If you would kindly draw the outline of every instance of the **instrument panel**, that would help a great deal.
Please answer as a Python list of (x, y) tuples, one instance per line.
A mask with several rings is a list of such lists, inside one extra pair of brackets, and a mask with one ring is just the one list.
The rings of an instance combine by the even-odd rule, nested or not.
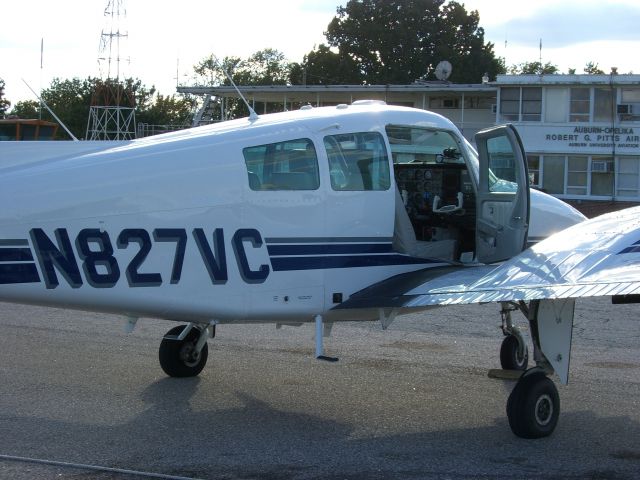
[[(430, 164), (410, 163), (394, 165), (397, 184), (418, 240), (430, 241), (438, 239), (438, 231), (442, 229), (475, 229), (475, 191), (473, 183), (466, 166), (462, 164)], [(439, 197), (435, 206), (440, 212), (434, 210), (434, 200)]]

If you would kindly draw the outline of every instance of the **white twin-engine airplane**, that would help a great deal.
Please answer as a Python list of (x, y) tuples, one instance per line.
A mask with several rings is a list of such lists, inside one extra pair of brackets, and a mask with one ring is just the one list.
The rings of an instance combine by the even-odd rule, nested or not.
[[(499, 358), (504, 369), (524, 370), (507, 403), (508, 422), (516, 435), (529, 438), (551, 435), (559, 416), (558, 390), (547, 376), (555, 372), (563, 383), (567, 383), (575, 298), (604, 295), (632, 302), (640, 292), (640, 209), (632, 209), (588, 221), (570, 206), (530, 188), (524, 150), (513, 126), (496, 127), (476, 134), (477, 153), (450, 121), (431, 112), (366, 101), (334, 107), (313, 108), (230, 121), (76, 154), (52, 154), (53, 159), (16, 162), (0, 171), (0, 301), (118, 313), (132, 326), (140, 316), (187, 322), (170, 330), (159, 345), (160, 365), (169, 376), (196, 376), (207, 362), (207, 339), (214, 336), (216, 324), (243, 322), (316, 323), (316, 356), (323, 359), (323, 335), (335, 321), (380, 321), (385, 328), (397, 315), (444, 305), (493, 302), (501, 303), (504, 339)], [(530, 323), (535, 367), (528, 370), (528, 346), (509, 315), (519, 309)]]

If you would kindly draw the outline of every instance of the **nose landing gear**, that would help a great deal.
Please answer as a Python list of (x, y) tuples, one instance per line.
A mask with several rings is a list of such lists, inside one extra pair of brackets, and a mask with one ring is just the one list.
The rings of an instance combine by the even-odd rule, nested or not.
[(207, 336), (215, 336), (215, 325), (205, 326), (190, 324), (186, 326), (177, 326), (168, 331), (166, 335), (162, 339), (159, 350), (159, 360), (161, 367), (166, 374), (173, 377), (189, 377), (198, 375), (202, 370), (207, 362), (208, 354)]

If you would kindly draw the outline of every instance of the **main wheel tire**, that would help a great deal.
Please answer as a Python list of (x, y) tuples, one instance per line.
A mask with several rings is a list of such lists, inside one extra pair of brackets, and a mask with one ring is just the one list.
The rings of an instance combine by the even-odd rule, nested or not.
[(194, 350), (197, 343), (200, 333), (197, 328), (193, 328), (183, 340), (176, 339), (184, 329), (184, 326), (178, 326), (169, 330), (161, 342), (159, 350), (159, 360), (161, 367), (166, 374), (173, 377), (189, 377), (198, 375), (202, 370), (207, 362), (208, 354), (208, 346), (206, 342), (199, 353)]
[(530, 439), (546, 437), (552, 434), (557, 424), (560, 411), (560, 404), (559, 395), (554, 383), (541, 372), (535, 372), (530, 374), (526, 374), (519, 380), (508, 399), (507, 406), (507, 414), (510, 426), (514, 434), (520, 437)]
[(517, 370), (526, 371), (528, 364), (528, 350), (525, 345), (524, 351), (522, 356), (519, 355), (519, 343), (517, 338), (513, 335), (507, 335), (504, 339), (501, 345), (500, 354), (500, 359), (501, 365), (504, 370)]

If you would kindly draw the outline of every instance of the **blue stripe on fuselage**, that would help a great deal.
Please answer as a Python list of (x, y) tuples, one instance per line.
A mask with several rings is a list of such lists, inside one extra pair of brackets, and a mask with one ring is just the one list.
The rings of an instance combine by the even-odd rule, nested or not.
[(12, 262), (33, 261), (34, 259), (30, 249), (28, 248), (0, 247), (0, 262)]
[(0, 239), (0, 284), (14, 284), (35, 283), (40, 282), (40, 277), (27, 239)]
[(271, 263), (274, 271), (293, 271), (302, 270), (325, 269), (386, 266), (399, 265), (443, 263), (439, 260), (416, 258), (398, 254), (390, 255), (348, 255), (326, 256), (288, 257), (271, 257)]
[(267, 245), (267, 249), (270, 256), (322, 255), (367, 254), (392, 253), (392, 246), (390, 243), (386, 244), (382, 243), (374, 244), (360, 244), (354, 243), (352, 244), (313, 244), (291, 245)]
[(0, 284), (36, 283), (41, 281), (35, 263), (6, 263), (4, 264), (0, 264)]

